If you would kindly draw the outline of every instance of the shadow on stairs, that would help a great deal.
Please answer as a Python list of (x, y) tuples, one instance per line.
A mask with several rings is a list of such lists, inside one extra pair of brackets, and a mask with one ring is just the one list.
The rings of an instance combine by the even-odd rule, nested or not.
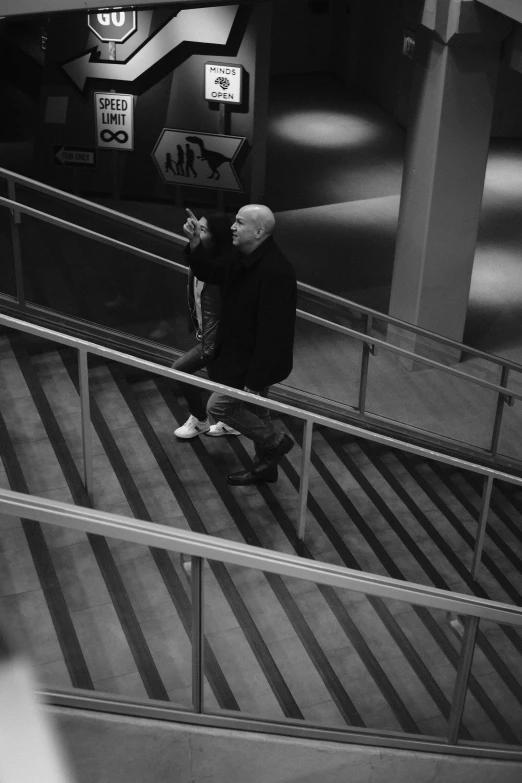
[[(250, 466), (250, 444), (242, 437), (178, 440), (172, 432), (187, 416), (174, 384), (142, 375), (126, 376), (124, 366), (99, 362), (90, 366), (91, 408), (94, 448), (95, 508), (397, 578), (520, 605), (522, 601), (522, 492), (502, 485), (494, 490), (481, 572), (476, 583), (469, 578), (482, 486), (474, 475), (319, 427), (314, 432), (307, 528), (304, 543), (297, 540), (295, 520), (299, 485), (301, 424), (287, 417), (281, 422), (297, 443), (281, 464), (277, 484), (233, 488), (224, 482), (228, 472)], [(341, 727), (347, 725), (433, 736), (445, 736), (462, 639), (446, 613), (209, 561), (204, 567), (206, 708)], [(164, 551), (4, 516), (0, 520), (0, 608), (35, 663), (42, 684), (49, 688), (74, 687), (164, 701), (181, 708), (191, 707), (191, 600), (189, 580), (180, 558)], [(0, 380), (1, 486), (84, 506), (90, 503), (83, 485), (80, 412), (76, 358), (67, 349), (29, 349), (18, 335), (0, 337)], [(461, 738), (515, 744), (522, 742), (522, 638), (518, 630), (481, 622)]]

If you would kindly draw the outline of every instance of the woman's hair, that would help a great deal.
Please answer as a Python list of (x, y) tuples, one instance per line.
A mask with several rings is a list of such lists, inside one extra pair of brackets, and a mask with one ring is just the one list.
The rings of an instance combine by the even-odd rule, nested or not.
[(231, 227), (233, 222), (229, 215), (219, 212), (212, 212), (204, 215), (207, 221), (209, 232), (215, 244), (215, 251), (217, 255), (229, 252), (233, 249)]

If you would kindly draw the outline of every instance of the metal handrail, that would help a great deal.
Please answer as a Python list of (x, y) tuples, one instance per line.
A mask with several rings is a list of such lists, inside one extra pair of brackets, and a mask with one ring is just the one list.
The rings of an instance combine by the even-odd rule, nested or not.
[[(301, 318), (346, 335), (371, 346), (380, 346), (392, 352), (438, 370), (496, 392), (501, 395), (510, 403), (515, 399), (522, 399), (522, 393), (517, 392), (461, 371), (437, 361), (400, 347), (381, 339), (373, 337), (304, 311), (297, 309), (296, 314)], [(148, 259), (179, 272), (187, 274), (188, 268), (184, 265), (166, 258), (97, 232), (70, 222), (8, 198), (0, 197), (0, 205), (16, 209), (33, 217), (94, 240), (100, 241), (110, 246)]]
[[(455, 745), (458, 741), (479, 621), (485, 619), (506, 625), (522, 626), (522, 608), (486, 601), (475, 596), (455, 595), (436, 588), (422, 586), (273, 552), (260, 554), (255, 548), (235, 543), (183, 531), (176, 532), (165, 526), (101, 513), (92, 509), (81, 509), (25, 495), (7, 496), (6, 491), (0, 491), (0, 508), (11, 514), (20, 511), (20, 503), (25, 504), (22, 513), (52, 524), (76, 524), (87, 531), (109, 533), (134, 542), (187, 552), (192, 558), (191, 584), (192, 596), (192, 695), (194, 712), (200, 714), (204, 712), (203, 623), (202, 570), (203, 559), (218, 554), (223, 561), (329, 585), (445, 610), (465, 616), (465, 629), (448, 724), (447, 742)], [(267, 408), (303, 419), (305, 424), (302, 453), (298, 508), (298, 538), (303, 540), (306, 519), (313, 425), (318, 424), (484, 475), (485, 479), (471, 572), (472, 579), (476, 580), (481, 561), (494, 478), (522, 486), (522, 479), (487, 467), (442, 454), (268, 399), (262, 399)], [(213, 391), (219, 391), (237, 399), (259, 404), (258, 396), (175, 370), (82, 340), (0, 314), (0, 324), (78, 349), (79, 383), (83, 448), (84, 482), (89, 499), (93, 497), (93, 461), (88, 364), (89, 353)]]
[(522, 608), (473, 596), (404, 581), (271, 550), (206, 534), (174, 528), (161, 524), (12, 491), (0, 488), (0, 510), (6, 514), (138, 544), (262, 571), (383, 598), (483, 619), (500, 624), (522, 627)]
[(187, 272), (187, 267), (164, 257), (134, 246), (117, 239), (99, 233), (91, 229), (86, 228), (61, 218), (46, 213), (24, 204), (4, 197), (0, 197), (0, 204), (24, 213), (35, 218), (86, 237), (86, 238), (101, 242), (110, 246), (148, 259), (174, 269), (177, 271)]
[[(305, 283), (298, 281), (297, 286), (299, 291), (315, 296), (358, 313), (377, 319), (448, 346), (498, 365), (522, 372), (522, 365), (512, 361), (479, 350), (460, 342), (391, 316)], [(186, 240), (183, 236), (96, 203), (65, 192), (48, 185), (0, 167), (0, 176), (56, 198), (110, 218), (118, 222), (126, 224), (182, 246), (186, 245)], [(168, 259), (153, 256), (150, 260), (166, 263)], [(21, 202), (15, 202), (17, 208), (22, 207)], [(423, 358), (417, 355), (419, 360)]]
[[(0, 167), (0, 177), (4, 177), (8, 181), (16, 182), (32, 189), (95, 213), (100, 214), (121, 223), (127, 224), (146, 232), (181, 245), (186, 245), (185, 237), (157, 226), (96, 203), (58, 189), (25, 176)], [(21, 202), (16, 202), (17, 206), (21, 206)]]
[[(440, 738), (436, 740), (438, 751), (445, 747), (470, 753), (471, 745), (459, 746), (459, 737), (479, 622), (483, 619), (503, 627), (522, 627), (522, 608), (369, 573), (270, 550), (205, 534), (173, 528), (160, 524), (11, 491), (0, 488), (0, 511), (5, 514), (124, 541), (156, 549), (190, 555), (192, 563), (191, 573), (192, 711), (187, 718), (207, 716), (211, 720), (217, 716), (205, 709), (204, 663), (205, 647), (204, 591), (203, 566), (206, 559), (278, 575), (387, 600), (397, 600), (411, 605), (457, 614), (464, 619), (464, 637), (459, 658), (445, 741)], [(356, 729), (357, 740), (352, 726), (346, 726), (343, 737), (372, 744), (387, 739), (395, 744), (416, 742), (415, 735), (404, 731), (404, 741), (398, 732)], [(51, 703), (66, 704), (69, 698), (72, 707), (86, 697), (90, 709), (106, 709), (102, 698), (100, 702), (88, 691), (77, 699), (73, 694), (50, 691), (45, 696)], [(137, 714), (143, 717), (158, 717), (156, 704), (119, 702), (116, 706), (112, 698), (112, 706), (119, 712)], [(313, 724), (307, 726), (299, 722), (300, 733), (311, 738), (318, 730), (327, 738), (331, 729)], [(266, 720), (260, 730), (292, 731), (293, 722), (286, 720), (275, 723)], [(242, 719), (238, 728), (252, 727), (258, 719)], [(421, 743), (429, 750), (435, 738), (422, 737)], [(497, 752), (512, 752), (518, 758), (517, 749), (499, 747)], [(172, 718), (161, 703), (162, 718)], [(333, 739), (340, 740), (340, 731), (337, 727)]]
[(381, 339), (373, 337), (320, 317), (297, 309), (298, 316), (303, 319), (353, 338), (372, 347), (377, 346), (441, 371), (471, 382), (498, 393), (508, 398), (522, 399), (522, 393), (511, 390), (507, 388), (482, 379), (436, 361), (407, 350)]
[[(194, 385), (212, 392), (219, 392), (243, 401), (259, 405), (259, 396), (194, 375), (189, 374), (128, 354), (27, 322), (0, 313), (0, 324), (32, 335), (43, 339), (55, 342), (98, 356), (110, 361), (120, 362), (132, 367), (173, 380)], [(429, 449), (424, 447), (361, 428), (354, 425), (268, 398), (263, 398), (263, 406), (279, 413), (310, 421), (314, 424), (327, 427), (392, 448), (408, 452), (427, 459), (442, 462), (459, 469), (470, 471), (499, 480), (509, 482), (522, 487), (522, 478), (493, 468)]]
[[(477, 473), (486, 477), (473, 557), (472, 578), (476, 580), (481, 561), (490, 504), (493, 481), (499, 480), (522, 486), (522, 478), (478, 464), (370, 431), (283, 403), (263, 397), (263, 405), (272, 410), (302, 419), (305, 425), (301, 464), (299, 494), (297, 510), (297, 535), (300, 540), (304, 540), (307, 512), (307, 505), (311, 455), (312, 432), (314, 424), (324, 426), (367, 440), (450, 465), (456, 468)], [(101, 346), (33, 324), (0, 314), (0, 324), (35, 336), (71, 347), (78, 351), (83, 449), (84, 481), (87, 493), (91, 498), (93, 493), (93, 452), (90, 431), (89, 382), (87, 355), (91, 353), (111, 361), (116, 361), (157, 375), (191, 384), (210, 391), (216, 391), (242, 401), (259, 404), (259, 396), (220, 384), (105, 347)]]
[(360, 304), (302, 282), (298, 281), (298, 290), (328, 301), (336, 305), (400, 328), (455, 349), (463, 353), (484, 359), (494, 364), (522, 372), (522, 365), (512, 361), (480, 350), (473, 347), (418, 326)]

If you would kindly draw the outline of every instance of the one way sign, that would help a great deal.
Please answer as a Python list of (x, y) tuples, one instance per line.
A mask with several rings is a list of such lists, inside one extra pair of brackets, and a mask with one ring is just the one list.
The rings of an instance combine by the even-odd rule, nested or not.
[(75, 166), (92, 169), (96, 168), (96, 149), (89, 147), (74, 147), (59, 145), (53, 145), (54, 161), (54, 165), (65, 166)]

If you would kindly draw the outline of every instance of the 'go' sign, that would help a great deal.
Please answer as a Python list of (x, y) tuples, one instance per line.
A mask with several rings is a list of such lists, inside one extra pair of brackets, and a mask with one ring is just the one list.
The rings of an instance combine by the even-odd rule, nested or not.
[(107, 9), (106, 10), (88, 14), (88, 26), (101, 41), (122, 43), (135, 32), (137, 28), (136, 11), (113, 10)]

